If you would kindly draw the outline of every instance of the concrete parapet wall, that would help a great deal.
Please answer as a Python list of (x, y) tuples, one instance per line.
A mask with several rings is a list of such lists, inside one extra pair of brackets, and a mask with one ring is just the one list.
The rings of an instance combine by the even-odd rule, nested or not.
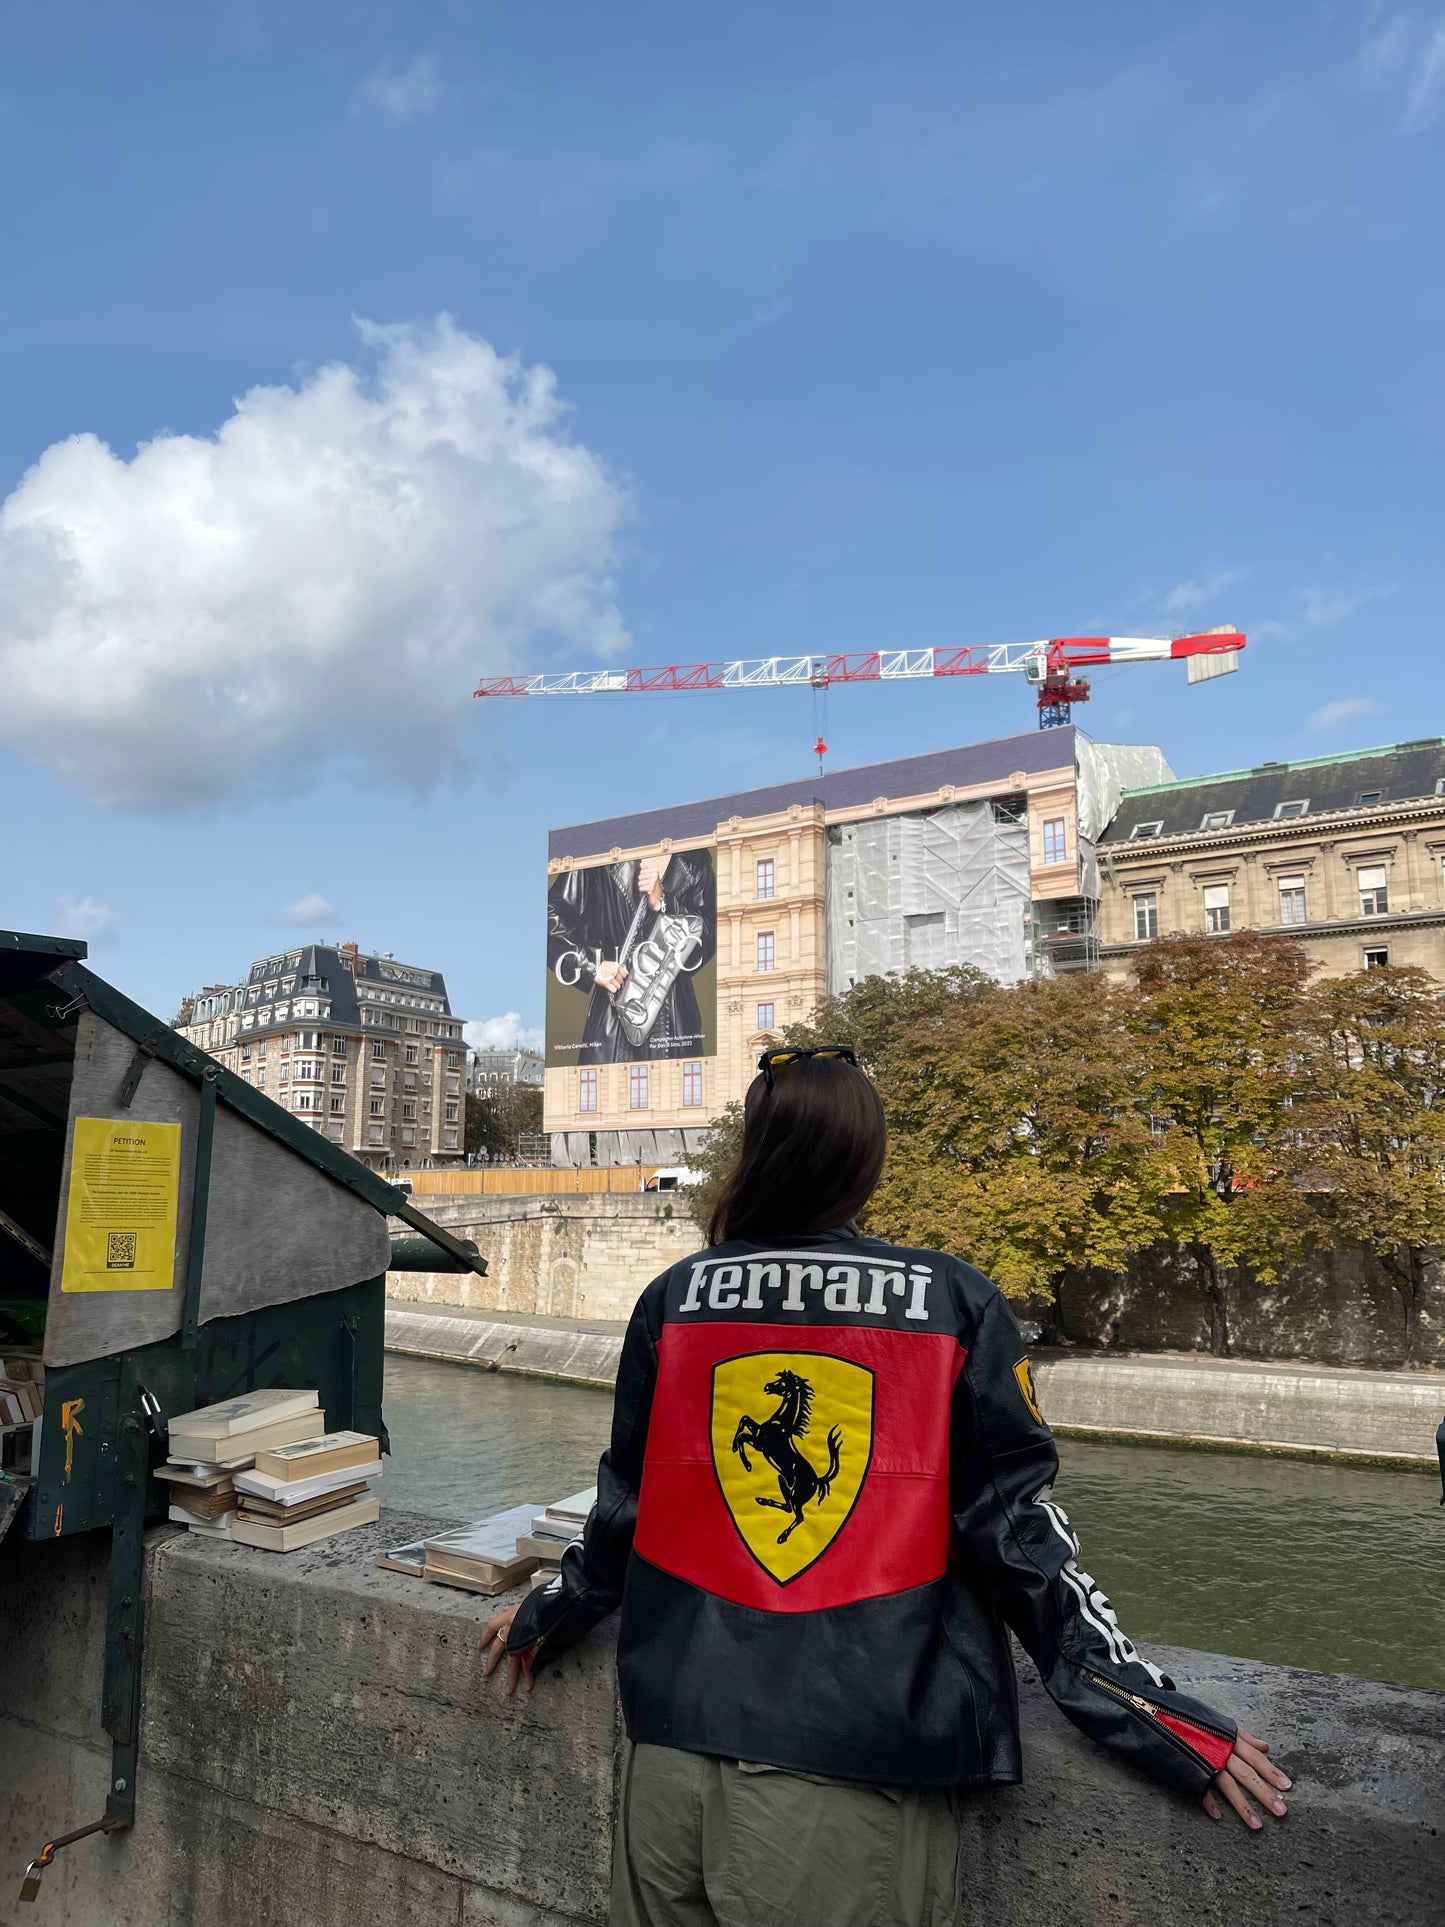
[(472, 1273), (391, 1273), (386, 1290), (392, 1299), (566, 1319), (626, 1321), (644, 1285), (661, 1272), (699, 1248), (703, 1239), (680, 1205), (652, 1195), (630, 1194), (607, 1196), (427, 1198), (426, 1213), (452, 1233), (473, 1239), (489, 1265), (486, 1278)]
[[(531, 1927), (604, 1922), (616, 1765), (622, 1738), (606, 1628), (555, 1665), (530, 1699), (509, 1700), (482, 1679), (474, 1641), (491, 1602), (376, 1569), (374, 1549), (415, 1535), (427, 1522), (393, 1512), (379, 1526), (286, 1558), (161, 1530), (147, 1547), (148, 1614), (138, 1824), (131, 1835), (87, 1840), (61, 1853), (34, 1910), (14, 1903), (19, 1869), (47, 1836), (99, 1815), (109, 1760), (96, 1721), (104, 1614), (104, 1540), (11, 1548), (0, 1566), (0, 1619), (9, 1641), (0, 1679), (0, 1927)], [(1021, 1683), (1027, 1786), (963, 1796), (960, 1863), (972, 1917), (996, 1927), (1274, 1927), (1284, 1919), (1324, 1927), (1419, 1927), (1438, 1916), (1445, 1871), (1439, 1790), (1445, 1775), (1445, 1696), (1156, 1647), (1150, 1654), (1182, 1683), (1268, 1737), (1296, 1784), (1289, 1821), (1254, 1838), (1141, 1781), (1082, 1739), (1055, 1713), (1028, 1672)]]
[(1115, 1356), (1097, 1353), (1039, 1352), (1033, 1366), (1042, 1408), (1050, 1424), (1062, 1430), (1126, 1433), (1311, 1450), (1338, 1454), (1435, 1459), (1435, 1430), (1445, 1416), (1445, 1373), (1390, 1373), (1179, 1356)]
[(386, 1344), (388, 1351), (607, 1387), (614, 1385), (622, 1346), (623, 1327), (590, 1330), (562, 1323), (500, 1318), (443, 1308), (428, 1309), (389, 1302), (386, 1311)]

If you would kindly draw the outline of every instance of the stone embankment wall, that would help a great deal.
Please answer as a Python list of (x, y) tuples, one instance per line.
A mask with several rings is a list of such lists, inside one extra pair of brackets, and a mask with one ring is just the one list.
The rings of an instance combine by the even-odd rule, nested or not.
[[(531, 1697), (510, 1701), (482, 1678), (475, 1640), (491, 1602), (375, 1568), (374, 1550), (415, 1536), (431, 1522), (389, 1513), (380, 1526), (286, 1558), (161, 1529), (148, 1543), (143, 1723), (136, 1830), (63, 1850), (34, 1908), (15, 1903), (19, 1871), (46, 1838), (100, 1815), (110, 1759), (98, 1728), (107, 1539), (7, 1548), (0, 1562), (0, 1620), (8, 1639), (0, 1680), (0, 1927), (504, 1927), (599, 1927), (604, 1920), (616, 1766), (622, 1741), (608, 1627), (556, 1663)], [(1418, 1927), (1437, 1918), (1445, 1882), (1445, 1695), (1154, 1647), (1150, 1654), (1185, 1686), (1266, 1736), (1295, 1783), (1289, 1820), (1254, 1836), (1140, 1780), (1080, 1737), (1054, 1712), (1027, 1668), (1021, 1686), (1027, 1785), (966, 1795), (961, 1802), (961, 1868), (972, 1918), (1008, 1927), (1265, 1927), (1288, 1920), (1316, 1927)]]
[(474, 1239), (489, 1268), (485, 1279), (472, 1274), (393, 1273), (388, 1276), (388, 1298), (574, 1320), (626, 1321), (646, 1283), (700, 1246), (703, 1239), (681, 1206), (651, 1193), (609, 1196), (478, 1198), (428, 1198), (420, 1201), (430, 1218), (450, 1231)]
[[(475, 1240), (490, 1266), (489, 1276), (415, 1273), (390, 1275), (389, 1298), (580, 1320), (626, 1320), (642, 1287), (666, 1267), (699, 1248), (703, 1240), (682, 1206), (651, 1195), (601, 1197), (425, 1199), (436, 1221)], [(1304, 1359), (1339, 1366), (1396, 1369), (1406, 1365), (1404, 1306), (1382, 1269), (1360, 1253), (1345, 1252), (1314, 1260), (1268, 1285), (1242, 1273), (1230, 1285), (1232, 1356), (1248, 1359)], [(1138, 1351), (1210, 1351), (1210, 1300), (1187, 1252), (1161, 1247), (1138, 1257), (1126, 1276), (1083, 1269), (1066, 1275), (1057, 1302), (1041, 1299), (1018, 1306), (1021, 1315), (1040, 1319), (1054, 1343)], [(1427, 1261), (1413, 1368), (1445, 1368), (1445, 1262)]]

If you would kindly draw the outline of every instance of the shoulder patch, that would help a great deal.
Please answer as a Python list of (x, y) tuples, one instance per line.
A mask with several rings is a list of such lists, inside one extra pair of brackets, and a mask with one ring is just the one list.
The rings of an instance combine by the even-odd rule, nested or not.
[(1045, 1423), (1038, 1401), (1031, 1370), (1030, 1362), (1026, 1356), (1013, 1366), (1013, 1373), (1022, 1397), (1032, 1417), (1041, 1425)]

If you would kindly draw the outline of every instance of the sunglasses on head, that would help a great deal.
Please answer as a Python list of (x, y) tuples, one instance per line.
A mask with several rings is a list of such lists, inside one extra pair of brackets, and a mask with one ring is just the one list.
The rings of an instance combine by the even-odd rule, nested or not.
[(853, 1048), (848, 1046), (828, 1046), (826, 1047), (780, 1048), (764, 1051), (758, 1059), (758, 1068), (765, 1081), (765, 1091), (770, 1092), (774, 1089), (776, 1074), (802, 1059), (832, 1059), (844, 1061), (858, 1068), (858, 1058)]

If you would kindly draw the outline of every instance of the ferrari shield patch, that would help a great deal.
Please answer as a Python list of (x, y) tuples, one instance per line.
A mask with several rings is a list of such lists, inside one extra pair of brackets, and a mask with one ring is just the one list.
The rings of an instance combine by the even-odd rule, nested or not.
[(711, 1421), (712, 1458), (725, 1505), (749, 1553), (772, 1579), (785, 1585), (812, 1566), (835, 1541), (861, 1493), (873, 1454), (874, 1374), (869, 1367), (819, 1351), (791, 1352), (755, 1352), (721, 1361), (713, 1367)]
[(1025, 1357), (1012, 1368), (1022, 1397), (1032, 1417), (1041, 1425), (1045, 1423), (1038, 1401), (1029, 1360)]

